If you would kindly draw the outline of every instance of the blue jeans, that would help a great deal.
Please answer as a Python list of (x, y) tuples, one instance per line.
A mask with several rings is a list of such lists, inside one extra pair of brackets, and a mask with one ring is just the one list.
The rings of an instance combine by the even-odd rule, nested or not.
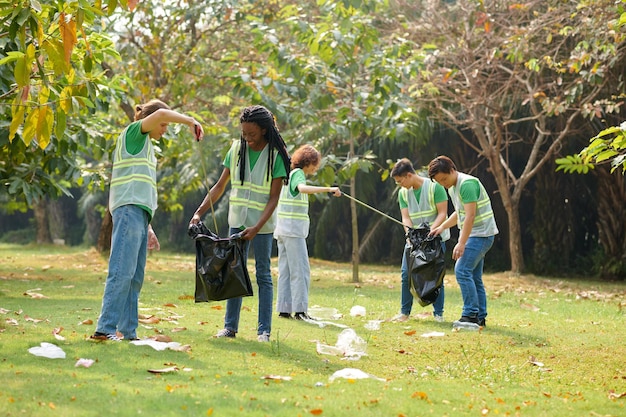
[[(413, 303), (413, 296), (410, 290), (410, 286), (408, 268), (408, 263), (409, 245), (407, 244), (403, 253), (401, 269), (401, 314), (409, 316), (411, 312)], [(437, 298), (433, 304), (433, 314), (437, 316), (443, 316), (444, 307), (445, 293), (443, 283), (440, 292)], [(445, 254), (446, 247), (445, 242), (442, 242), (442, 247)]]
[(149, 219), (148, 212), (135, 205), (125, 205), (115, 209), (112, 213), (113, 225), (108, 275), (106, 280), (101, 312), (98, 322), (96, 331), (105, 334), (113, 334), (118, 330), (127, 340), (136, 338), (136, 330), (138, 326), (138, 299), (143, 284), (147, 253), (147, 234)]
[[(250, 241), (245, 241), (243, 259), (247, 261), (250, 245), (251, 243), (254, 251), (255, 265), (255, 272), (258, 288), (258, 333), (259, 335), (265, 332), (271, 333), (272, 308), (273, 300), (273, 285), (270, 267), (271, 261), (271, 255), (273, 236), (272, 232), (267, 234), (258, 234)], [(238, 328), (242, 303), (242, 298), (238, 297), (227, 300), (224, 327), (234, 332), (238, 332)], [(242, 230), (235, 228), (230, 228), (230, 235), (240, 232)]]
[(494, 236), (488, 237), (470, 237), (465, 246), (465, 250), (461, 258), (456, 261), (455, 268), (456, 278), (461, 291), (463, 302), (462, 316), (477, 316), (479, 320), (484, 319), (487, 315), (487, 306), (486, 293), (482, 279), (484, 260), (486, 254), (492, 246), (494, 241)]

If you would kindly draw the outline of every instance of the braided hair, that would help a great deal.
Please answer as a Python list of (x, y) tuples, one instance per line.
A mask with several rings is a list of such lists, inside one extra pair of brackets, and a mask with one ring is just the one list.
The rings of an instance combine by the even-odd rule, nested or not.
[[(261, 128), (266, 130), (265, 136), (264, 136), (270, 147), (270, 152), (268, 160), (267, 178), (268, 182), (274, 167), (274, 152), (277, 151), (283, 160), (286, 171), (286, 177), (284, 181), (285, 186), (288, 182), (290, 170), (290, 158), (284, 141), (277, 128), (273, 114), (266, 108), (260, 105), (255, 105), (244, 108), (240, 116), (240, 123), (248, 122), (257, 124)], [(240, 165), (239, 177), (243, 186), (244, 181), (247, 151), (247, 144), (242, 135), (240, 139), (241, 143), (238, 157)]]

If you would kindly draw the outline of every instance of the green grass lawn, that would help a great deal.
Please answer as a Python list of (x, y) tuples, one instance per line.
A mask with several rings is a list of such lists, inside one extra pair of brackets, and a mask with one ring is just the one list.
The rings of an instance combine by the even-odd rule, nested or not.
[[(223, 326), (225, 302), (194, 304), (194, 256), (159, 253), (150, 254), (140, 302), (141, 314), (158, 318), (158, 323), (144, 324), (138, 330), (139, 337), (166, 336), (191, 349), (187, 351), (163, 350), (121, 342), (98, 343), (85, 340), (96, 328), (108, 262), (93, 250), (44, 246), (0, 246), (0, 416), (294, 416), (626, 416), (625, 284), (497, 274), (485, 274), (489, 312), (484, 332), (452, 331), (452, 323), (461, 313), (461, 298), (452, 270), (446, 276), (445, 323), (436, 323), (429, 314), (433, 309), (415, 304), (412, 318), (406, 323), (382, 322), (379, 330), (367, 330), (368, 321), (386, 319), (398, 313), (400, 300), (399, 267), (361, 265), (361, 284), (350, 283), (351, 265), (312, 260), (311, 305), (337, 309), (344, 316), (335, 322), (353, 329), (367, 344), (366, 355), (357, 361), (315, 352), (317, 342), (335, 346), (341, 327), (322, 326), (274, 317), (271, 343), (256, 342), (257, 296), (245, 298), (238, 338), (224, 340), (211, 337)], [(66, 354), (66, 359), (51, 359), (35, 356), (27, 351), (43, 342), (57, 344)], [(331, 375), (346, 368), (357, 369), (377, 378), (330, 380)], [(349, 310), (356, 305), (366, 307), (366, 317), (352, 317)], [(96, 360), (90, 368), (74, 366), (79, 358)], [(179, 371), (156, 374), (147, 371), (174, 367)], [(444, 332), (442, 337), (422, 337), (429, 332)], [(277, 277), (276, 263), (273, 259), (273, 276)], [(57, 340), (54, 329), (66, 340)]]

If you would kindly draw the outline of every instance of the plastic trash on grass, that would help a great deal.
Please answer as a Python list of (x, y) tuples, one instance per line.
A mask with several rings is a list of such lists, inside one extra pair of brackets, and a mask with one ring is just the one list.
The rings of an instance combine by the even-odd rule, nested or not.
[(384, 321), (382, 320), (369, 320), (364, 326), (367, 330), (371, 330), (372, 331), (376, 330), (380, 330), (381, 324)]
[(353, 317), (364, 316), (366, 315), (366, 308), (362, 306), (356, 305), (352, 307), (350, 311), (350, 315)]
[(385, 381), (385, 379), (377, 377), (355, 368), (344, 368), (344, 369), (337, 371), (331, 376), (328, 378), (331, 382), (338, 378), (342, 378), (351, 380), (372, 378), (381, 381)]
[(131, 341), (130, 343), (138, 346), (147, 345), (158, 351), (162, 351), (166, 349), (177, 351), (185, 351), (189, 349), (188, 345), (183, 346), (177, 342), (162, 342), (150, 339), (139, 340)]
[(342, 331), (338, 336), (338, 340), (335, 346), (325, 345), (318, 341), (316, 350), (318, 354), (323, 354), (341, 356), (345, 359), (352, 360), (357, 360), (361, 357), (367, 355), (366, 352), (367, 343), (360, 337), (356, 333), (353, 329), (348, 328)]
[(45, 342), (41, 342), (40, 346), (28, 348), (28, 352), (36, 356), (44, 357), (54, 359), (60, 358), (64, 359), (66, 356), (65, 352), (57, 346), (53, 344)]

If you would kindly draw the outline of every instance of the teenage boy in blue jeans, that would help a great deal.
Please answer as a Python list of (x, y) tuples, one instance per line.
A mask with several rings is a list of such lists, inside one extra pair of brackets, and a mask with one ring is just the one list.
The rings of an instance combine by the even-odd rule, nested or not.
[(448, 156), (439, 156), (430, 162), (428, 168), (428, 176), (447, 189), (455, 209), (454, 213), (445, 222), (430, 231), (434, 235), (439, 235), (445, 230), (455, 225), (459, 227), (459, 239), (452, 252), (452, 259), (456, 261), (455, 268), (455, 275), (461, 291), (463, 300), (463, 309), (460, 319), (453, 323), (453, 327), (460, 328), (476, 329), (486, 326), (487, 306), (486, 293), (482, 279), (484, 260), (486, 254), (493, 244), (495, 235), (499, 233), (495, 220), (489, 196), (481, 182), (475, 177), (458, 171), (453, 161)]

